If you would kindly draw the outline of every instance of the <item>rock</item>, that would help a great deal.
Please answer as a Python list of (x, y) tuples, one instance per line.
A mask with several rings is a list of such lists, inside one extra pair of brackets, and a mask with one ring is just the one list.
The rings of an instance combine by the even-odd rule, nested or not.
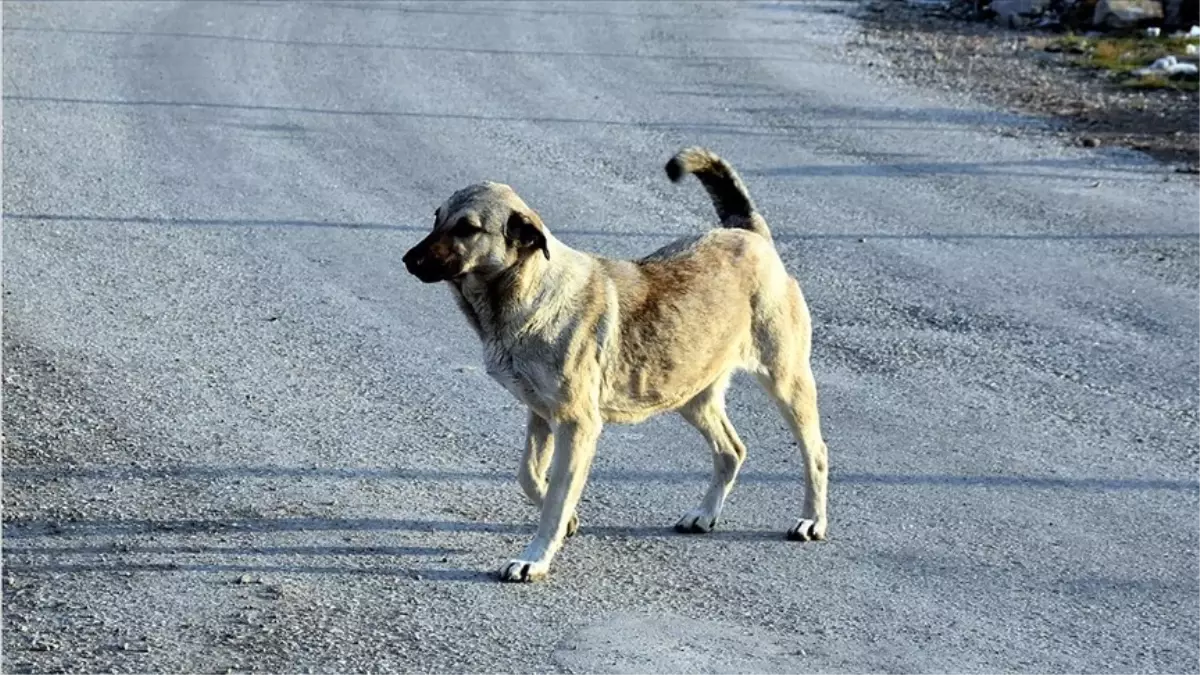
[(1046, 11), (1050, 4), (1050, 0), (992, 0), (988, 8), (996, 14), (998, 18), (1007, 21), (1008, 17), (1021, 15), (1028, 16), (1040, 15)]
[(1092, 137), (1086, 137), (1082, 139), (1081, 144), (1085, 147), (1089, 148), (1093, 148), (1097, 147), (1101, 144), (1098, 138)]
[(1034, 18), (1042, 16), (1050, 6), (1050, 0), (992, 0), (988, 8), (994, 15), (995, 20), (1004, 25), (1014, 28), (1030, 24)]
[(1154, 61), (1150, 66), (1132, 71), (1134, 75), (1140, 76), (1165, 75), (1174, 79), (1195, 79), (1199, 73), (1196, 63), (1180, 62), (1173, 56), (1166, 56)]
[(1096, 3), (1093, 18), (1093, 24), (1098, 27), (1120, 28), (1139, 24), (1143, 22), (1163, 19), (1164, 15), (1162, 3), (1157, 0), (1100, 0)]

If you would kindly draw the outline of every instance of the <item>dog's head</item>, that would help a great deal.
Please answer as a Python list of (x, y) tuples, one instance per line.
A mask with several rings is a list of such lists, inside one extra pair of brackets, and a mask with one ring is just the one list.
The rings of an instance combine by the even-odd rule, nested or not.
[(459, 190), (437, 209), (432, 232), (405, 254), (403, 259), (408, 271), (426, 283), (458, 279), (474, 274), (490, 278), (522, 262), (530, 255), (543, 255), (549, 259), (548, 233), (540, 217), (507, 185), (485, 182)]

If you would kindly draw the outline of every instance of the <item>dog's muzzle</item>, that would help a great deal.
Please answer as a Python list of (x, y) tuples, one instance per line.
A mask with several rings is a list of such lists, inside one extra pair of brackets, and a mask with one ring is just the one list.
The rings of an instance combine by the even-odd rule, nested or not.
[(415, 276), (425, 283), (433, 283), (450, 279), (453, 275), (448, 274), (444, 266), (437, 261), (431, 259), (430, 255), (418, 245), (407, 252), (402, 259), (409, 273)]

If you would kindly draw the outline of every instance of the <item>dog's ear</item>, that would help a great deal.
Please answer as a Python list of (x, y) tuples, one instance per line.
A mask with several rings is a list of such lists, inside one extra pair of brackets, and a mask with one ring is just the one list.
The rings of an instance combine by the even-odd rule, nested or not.
[(525, 213), (513, 210), (505, 226), (505, 237), (521, 248), (539, 249), (549, 259), (548, 245), (544, 224), (536, 214), (531, 212)]

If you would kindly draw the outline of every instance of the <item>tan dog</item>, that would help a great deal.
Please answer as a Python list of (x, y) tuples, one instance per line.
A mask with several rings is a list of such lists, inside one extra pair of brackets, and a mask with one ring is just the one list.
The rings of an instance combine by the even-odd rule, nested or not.
[(528, 581), (543, 577), (563, 541), (577, 527), (575, 512), (604, 422), (635, 423), (660, 412), (676, 410), (710, 443), (714, 466), (713, 479), (701, 503), (675, 524), (680, 532), (706, 533), (715, 525), (747, 451), (724, 411), (724, 394), (733, 373), (740, 368), (754, 373), (775, 401), (803, 449), (807, 483), (802, 518), (787, 534), (791, 540), (820, 540), (826, 535), (827, 452), (820, 429), (815, 382), (810, 368), (811, 322), (799, 285), (790, 277), (774, 247), (767, 223), (757, 212), (740, 178), (729, 164), (703, 148), (687, 148), (665, 165), (672, 182), (694, 173), (711, 195), (723, 228), (675, 242), (638, 261), (610, 260), (574, 250), (555, 239), (537, 214), (507, 185), (488, 182), (461, 189), (436, 210), (433, 231), (402, 258), (410, 272), (426, 283), (445, 281), (482, 342), (488, 373), (529, 408), (526, 447), (518, 479), (526, 495), (542, 509), (538, 533), (519, 558), (505, 564), (498, 575), (505, 581)]

